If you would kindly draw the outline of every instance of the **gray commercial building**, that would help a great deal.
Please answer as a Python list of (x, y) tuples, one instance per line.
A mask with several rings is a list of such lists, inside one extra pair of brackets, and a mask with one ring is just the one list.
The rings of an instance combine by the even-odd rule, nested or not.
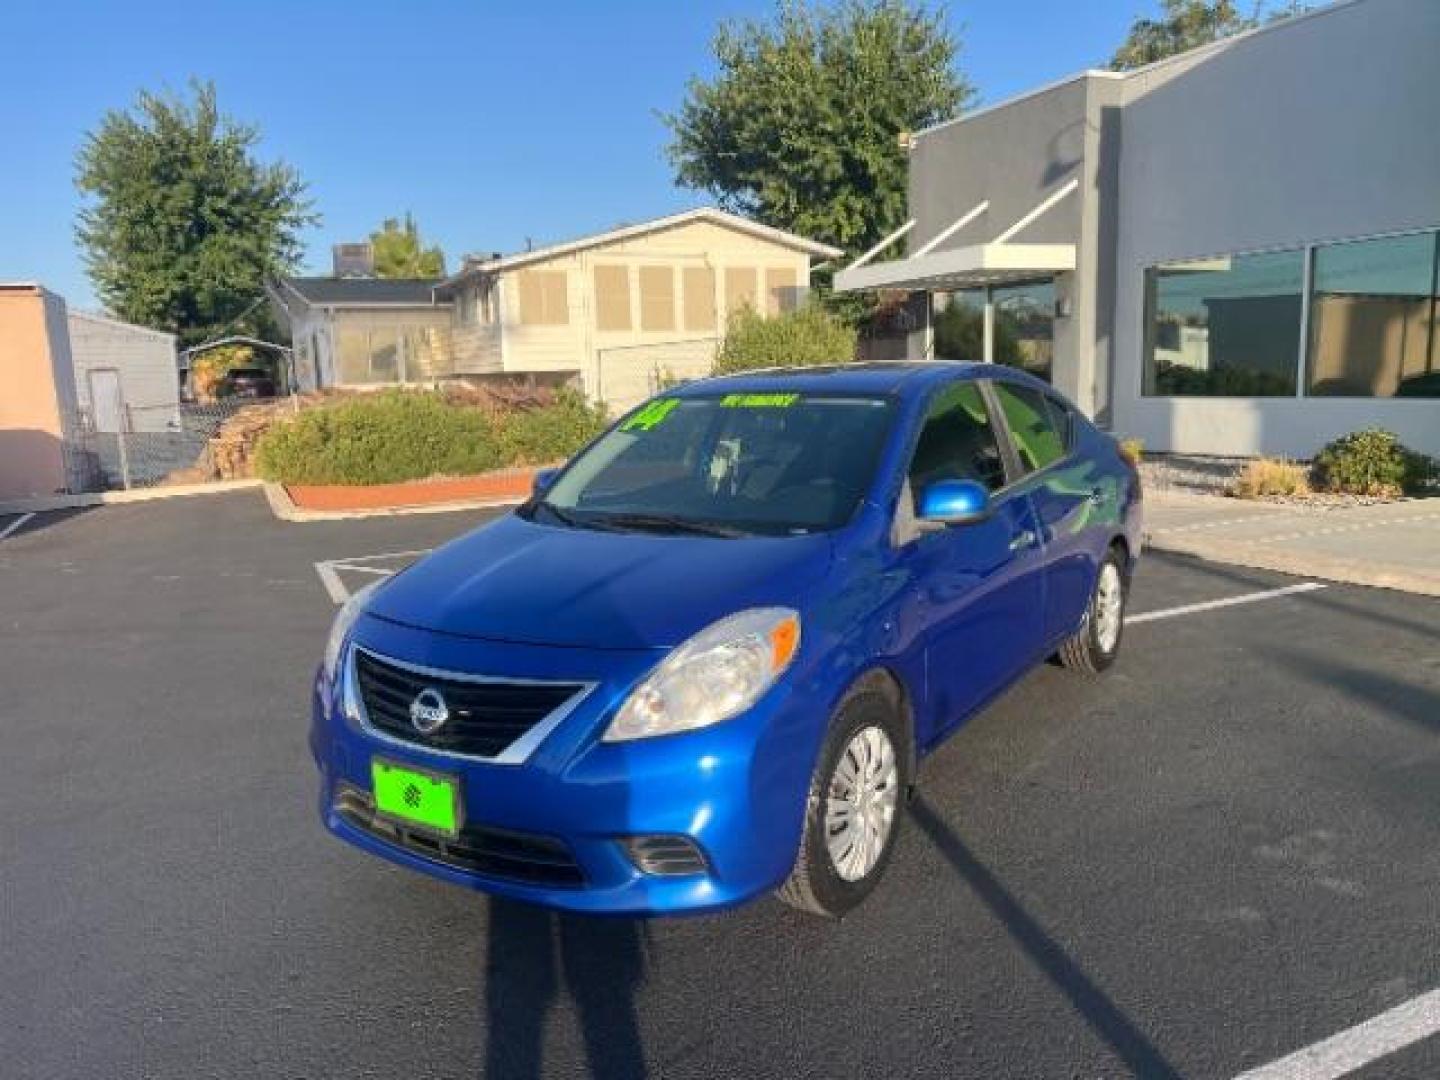
[(841, 290), (905, 290), (930, 296), (928, 323), (910, 336), (911, 357), (982, 359), (1024, 366), (1046, 377), (1116, 434), (1142, 438), (1151, 451), (1308, 456), (1338, 434), (1368, 426), (1385, 426), (1417, 449), (1440, 454), (1440, 0), (1345, 0), (1132, 72), (1091, 71), (911, 135), (907, 256), (884, 261), (883, 246), (836, 276)]

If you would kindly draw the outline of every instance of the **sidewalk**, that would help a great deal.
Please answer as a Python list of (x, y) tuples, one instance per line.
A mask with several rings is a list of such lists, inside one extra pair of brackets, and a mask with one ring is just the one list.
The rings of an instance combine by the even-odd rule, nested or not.
[(1338, 508), (1312, 508), (1250, 502), (1217, 496), (1162, 491), (1146, 494), (1145, 519), (1148, 546), (1210, 560), (1330, 580), (1440, 596), (1440, 499), (1413, 500), (1381, 505)]

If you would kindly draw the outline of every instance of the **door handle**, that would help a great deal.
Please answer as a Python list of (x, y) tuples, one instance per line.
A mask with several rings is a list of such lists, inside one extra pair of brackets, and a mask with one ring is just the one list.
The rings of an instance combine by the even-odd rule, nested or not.
[(1035, 532), (1027, 529), (1021, 531), (1012, 538), (1009, 545), (1009, 549), (1013, 552), (1028, 548), (1034, 546), (1038, 538)]

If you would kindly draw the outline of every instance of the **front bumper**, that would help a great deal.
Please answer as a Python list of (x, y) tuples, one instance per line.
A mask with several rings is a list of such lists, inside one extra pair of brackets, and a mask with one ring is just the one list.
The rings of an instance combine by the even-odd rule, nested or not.
[[(702, 731), (623, 743), (602, 743), (599, 734), (626, 694), (661, 658), (656, 651), (558, 649), (477, 640), (429, 633), (362, 616), (351, 637), (375, 653), (442, 670), (517, 678), (582, 680), (596, 685), (523, 762), (506, 764), (459, 757), (378, 737), (344, 711), (340, 688), (316, 677), (310, 743), (321, 777), (318, 807), (327, 830), (361, 849), (446, 881), (491, 893), (572, 911), (639, 915), (696, 912), (732, 907), (774, 888), (789, 874), (798, 848), (805, 798), (827, 710), (790, 680), (776, 687), (744, 715)], [(407, 835), (365, 816), (372, 759), (377, 756), (410, 767), (455, 777), (460, 785), (464, 828), (459, 846), (448, 851), (423, 832)], [(705, 871), (676, 876), (641, 871), (629, 844), (637, 837), (668, 837), (690, 842), (703, 856)], [(571, 858), (577, 873), (545, 876), (526, 867)]]

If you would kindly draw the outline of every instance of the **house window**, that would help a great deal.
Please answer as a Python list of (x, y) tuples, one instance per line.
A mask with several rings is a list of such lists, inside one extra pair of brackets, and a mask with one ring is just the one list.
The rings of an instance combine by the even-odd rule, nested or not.
[(568, 323), (567, 274), (563, 271), (526, 270), (518, 273), (520, 322), (526, 325), (564, 325)]
[(399, 333), (394, 329), (359, 330), (355, 329), (342, 329), (338, 336), (339, 383), (347, 385), (360, 385), (401, 381), (402, 373), (399, 361)]
[(645, 331), (669, 331), (674, 329), (674, 274), (671, 266), (641, 267), (639, 273), (641, 308), (641, 329)]
[(682, 274), (684, 325), (687, 331), (714, 331), (716, 326), (715, 276), (713, 270), (707, 267), (689, 267), (684, 269)]
[(629, 331), (631, 327), (629, 268), (622, 265), (599, 265), (594, 268), (594, 286), (596, 298), (597, 328), (602, 331)]
[(1440, 301), (1440, 233), (1431, 232), (1315, 247), (1313, 258), (1306, 393), (1317, 396), (1383, 397), (1440, 397), (1440, 329), (1437, 325), (1437, 305)]
[(771, 268), (766, 271), (767, 299), (767, 312), (772, 315), (794, 310), (798, 305), (798, 291), (796, 287), (796, 274), (794, 268)]
[(1144, 394), (1171, 396), (1293, 396), (1296, 392), (1296, 371), (1299, 354), (1304, 251), (1296, 250), (1165, 263), (1147, 272), (1148, 331), (1144, 383)]
[(757, 298), (757, 271), (753, 268), (732, 267), (725, 270), (726, 310), (732, 314), (743, 307), (756, 308)]

